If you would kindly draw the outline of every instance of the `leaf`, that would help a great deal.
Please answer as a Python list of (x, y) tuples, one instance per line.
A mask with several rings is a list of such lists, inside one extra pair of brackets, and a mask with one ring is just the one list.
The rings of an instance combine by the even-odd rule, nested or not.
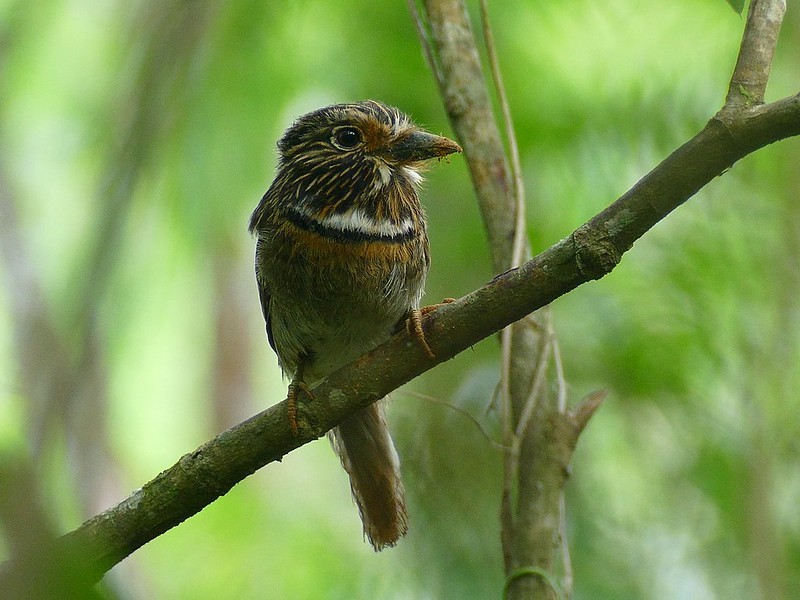
[(744, 9), (745, 0), (726, 0), (733, 9), (737, 14), (741, 15)]

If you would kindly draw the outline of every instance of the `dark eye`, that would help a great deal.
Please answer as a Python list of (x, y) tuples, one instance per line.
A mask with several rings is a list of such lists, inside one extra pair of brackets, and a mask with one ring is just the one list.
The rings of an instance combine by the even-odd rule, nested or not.
[(349, 150), (355, 148), (362, 140), (362, 135), (359, 129), (349, 126), (344, 126), (335, 130), (332, 137), (332, 141), (335, 146), (343, 150)]

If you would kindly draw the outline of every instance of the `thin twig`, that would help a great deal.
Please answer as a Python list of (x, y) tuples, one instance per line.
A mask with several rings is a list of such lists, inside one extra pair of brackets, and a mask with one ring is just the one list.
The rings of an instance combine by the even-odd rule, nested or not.
[(437, 82), (437, 86), (442, 87), (444, 79), (440, 65), (436, 57), (430, 38), (429, 32), (419, 12), (416, 0), (407, 0), (408, 9), (415, 26), (426, 63), (433, 74)]
[[(558, 406), (560, 414), (565, 414), (567, 409), (567, 400), (566, 383), (558, 338), (553, 333), (552, 338), (552, 352), (554, 360), (555, 371), (558, 399)], [(548, 318), (548, 331), (552, 331), (552, 324)]]
[(537, 401), (544, 385), (547, 379), (546, 375), (552, 343), (552, 337), (548, 335), (538, 357), (530, 391), (516, 425), (515, 432), (516, 437), (522, 438), (535, 412)]
[(561, 540), (560, 546), (563, 570), (562, 592), (564, 600), (571, 600), (573, 593), (573, 586), (574, 582), (573, 571), (569, 547), (567, 540), (566, 503), (564, 491), (562, 490), (559, 501), (560, 513), (560, 521), (559, 528)]
[(484, 413), (487, 414), (493, 409), (498, 410), (499, 415), (499, 411), (497, 402), (499, 397), (501, 383), (498, 379), (498, 382), (495, 386), (491, 397), (489, 402), (486, 407)]
[(472, 422), (481, 434), (492, 446), (501, 450), (506, 450), (507, 447), (493, 439), (489, 433), (484, 428), (480, 422), (470, 412), (463, 408), (451, 403), (433, 396), (418, 392), (407, 392), (408, 396), (447, 407), (465, 417)]
[(513, 124), (512, 116), (501, 72), (493, 35), (488, 14), (487, 0), (480, 0), (480, 7), (481, 22), (491, 73), (501, 110), (504, 128), (508, 146), (509, 164), (514, 185), (515, 221), (514, 240), (510, 266), (517, 267), (525, 259), (527, 240), (525, 233), (526, 216), (525, 211), (525, 188), (522, 173), (518, 144)]
[(513, 491), (519, 452), (519, 442), (514, 433), (511, 397), (510, 391), (512, 327), (508, 326), (501, 333), (501, 374), (498, 387), (499, 391), (501, 426), (503, 444), (508, 449), (503, 452), (503, 473), (500, 514), (501, 524), (501, 542), (506, 573), (510, 569), (513, 559), (512, 546), (512, 535), (514, 528)]
[[(559, 504), (559, 531), (562, 566), (564, 570), (562, 588), (564, 600), (572, 599), (573, 585), (573, 574), (570, 550), (567, 538), (566, 507), (565, 491), (562, 487), (560, 491)], [(548, 318), (547, 324), (549, 337), (552, 341), (552, 352), (555, 370), (555, 379), (557, 387), (557, 401), (558, 411), (562, 414), (567, 414), (567, 402), (566, 383), (558, 338), (553, 334), (552, 319)]]

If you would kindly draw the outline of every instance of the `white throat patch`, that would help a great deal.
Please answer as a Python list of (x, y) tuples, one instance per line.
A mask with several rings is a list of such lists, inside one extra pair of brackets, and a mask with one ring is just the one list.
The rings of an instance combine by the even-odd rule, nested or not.
[(379, 236), (389, 239), (407, 235), (413, 231), (414, 223), (409, 217), (399, 223), (395, 223), (389, 220), (379, 220), (372, 217), (359, 208), (353, 208), (343, 213), (329, 215), (322, 219), (318, 219), (314, 214), (303, 207), (293, 207), (295, 211), (307, 219), (316, 223), (322, 228), (370, 236)]

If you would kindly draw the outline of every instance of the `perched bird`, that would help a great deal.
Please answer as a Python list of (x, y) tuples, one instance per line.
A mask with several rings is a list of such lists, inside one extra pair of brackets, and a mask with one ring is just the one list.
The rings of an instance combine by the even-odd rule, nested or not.
[[(301, 388), (307, 392), (314, 383), (387, 339), (402, 321), (418, 309), (430, 260), (425, 215), (417, 194), (422, 178), (420, 171), (425, 161), (462, 151), (454, 141), (424, 131), (398, 110), (375, 101), (332, 105), (302, 116), (288, 129), (278, 143), (279, 161), (276, 177), (251, 216), (249, 228), (256, 236), (256, 277), (269, 341), (285, 374), (293, 378), (289, 388), (290, 403)], [(352, 493), (361, 515), (365, 534), (376, 551), (395, 544), (407, 530), (407, 517), (398, 457), (386, 424), (382, 404), (378, 402), (352, 416), (328, 435), (349, 476)], [(292, 428), (297, 431), (293, 413), (289, 415)]]

